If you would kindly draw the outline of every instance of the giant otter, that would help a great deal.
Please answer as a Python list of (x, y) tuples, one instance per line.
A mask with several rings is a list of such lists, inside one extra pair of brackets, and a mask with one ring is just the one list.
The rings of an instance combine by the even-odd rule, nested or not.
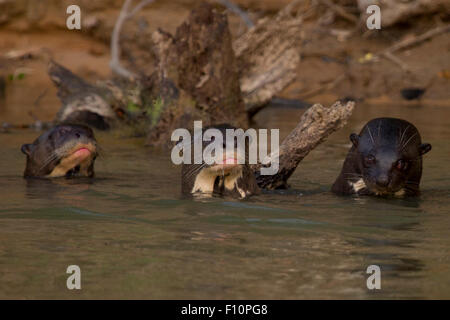
[(94, 163), (97, 156), (97, 144), (92, 130), (87, 126), (66, 124), (56, 126), (42, 134), (31, 144), (24, 144), (20, 150), (27, 156), (26, 169), (25, 167), (24, 177), (42, 177), (49, 178), (67, 176), (65, 177), (79, 176), (94, 177)]
[(349, 136), (353, 144), (348, 154), (343, 165), (342, 171), (332, 187), (332, 191), (339, 194), (414, 196), (419, 195), (419, 186), (422, 173), (422, 156), (431, 150), (431, 145), (427, 143), (422, 143), (420, 134), (414, 125), (404, 120), (392, 118), (378, 118), (370, 121), (366, 124), (358, 135), (354, 133)]
[[(215, 129), (219, 130), (224, 138), (223, 148), (223, 160), (220, 160), (210, 165), (203, 160), (201, 164), (194, 164), (194, 160), (189, 164), (182, 164), (182, 193), (206, 196), (212, 196), (214, 195), (244, 198), (254, 194), (258, 194), (260, 190), (258, 186), (253, 172), (248, 165), (248, 158), (247, 156), (244, 164), (238, 164), (238, 156), (236, 139), (234, 146), (234, 152), (230, 154), (226, 152), (226, 144), (225, 140), (226, 134), (226, 129), (236, 129), (226, 124), (216, 126), (203, 129), (203, 133), (209, 129)], [(214, 140), (202, 142), (203, 150)], [(192, 146), (194, 138), (190, 141)], [(245, 155), (249, 155), (246, 151)]]

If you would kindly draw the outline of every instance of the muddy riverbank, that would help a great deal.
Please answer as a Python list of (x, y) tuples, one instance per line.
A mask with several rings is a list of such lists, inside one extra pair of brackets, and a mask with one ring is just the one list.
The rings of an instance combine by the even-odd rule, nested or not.
[[(413, 21), (379, 30), (367, 31), (324, 10), (316, 11), (304, 19), (303, 27), (299, 31), (302, 35), (302, 44), (299, 48), (302, 57), (295, 81), (280, 93), (281, 97), (328, 104), (338, 99), (347, 97), (372, 103), (391, 103), (394, 107), (401, 104), (414, 105), (422, 103), (440, 105), (450, 105), (450, 94), (448, 89), (450, 82), (450, 35), (444, 33), (395, 54), (410, 69), (406, 72), (398, 64), (383, 58), (377, 58), (376, 54), (396, 43), (446, 23), (447, 14), (419, 17)], [(2, 78), (3, 96), (0, 100), (0, 121), (18, 124), (31, 122), (37, 119), (44, 121), (52, 120), (58, 109), (56, 91), (45, 71), (49, 57), (68, 67), (77, 74), (93, 83), (112, 76), (108, 63), (110, 59), (109, 38), (120, 9), (122, 1), (97, 1), (93, 4), (86, 1), (77, 1), (82, 9), (82, 31), (69, 31), (65, 26), (65, 2), (48, 1), (46, 6), (31, 6), (26, 2), (17, 1), (9, 19), (0, 20), (0, 74)], [(124, 59), (130, 68), (145, 68), (151, 65), (152, 55), (148, 53), (149, 37), (157, 27), (172, 32), (187, 16), (190, 10), (198, 1), (179, 1), (168, 3), (156, 2), (143, 9), (135, 19), (126, 23), (122, 35)], [(237, 1), (255, 21), (259, 18), (272, 15), (286, 4), (287, 1)], [(410, 87), (425, 88), (425, 92), (419, 101), (405, 101), (401, 95), (401, 89)], [(242, 21), (233, 13), (228, 13), (233, 37), (241, 34), (246, 28)], [(34, 95), (35, 101), (32, 105), (11, 105), (16, 96), (23, 94)]]

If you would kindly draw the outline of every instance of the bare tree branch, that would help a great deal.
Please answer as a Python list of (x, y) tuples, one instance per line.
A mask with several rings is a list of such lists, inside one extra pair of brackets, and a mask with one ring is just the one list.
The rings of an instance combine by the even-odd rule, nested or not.
[(431, 38), (442, 33), (450, 32), (450, 24), (445, 25), (437, 27), (426, 32), (418, 36), (415, 36), (411, 38), (406, 39), (395, 44), (384, 51), (385, 52), (393, 53), (394, 52), (419, 43)]
[(356, 23), (358, 22), (358, 17), (354, 16), (354, 15), (347, 12), (346, 11), (345, 9), (329, 0), (319, 0), (320, 2), (321, 3), (329, 7), (330, 9), (343, 18), (351, 22)]
[(450, 25), (448, 24), (446, 25), (437, 27), (426, 32), (418, 36), (415, 36), (396, 43), (395, 44), (379, 53), (378, 55), (387, 59), (391, 61), (400, 66), (401, 69), (406, 72), (410, 72), (411, 70), (406, 63), (405, 63), (400, 59), (396, 57), (393, 53), (406, 48), (417, 44), (427, 40), (442, 33), (450, 32)]
[(111, 38), (111, 59), (109, 64), (112, 71), (118, 75), (129, 79), (133, 79), (137, 78), (137, 75), (123, 67), (120, 61), (120, 33), (122, 29), (123, 25), (125, 21), (133, 16), (146, 5), (150, 4), (154, 0), (143, 0), (130, 11), (128, 10), (133, 0), (125, 0), (113, 30)]
[(411, 72), (411, 70), (408, 65), (389, 51), (388, 51), (381, 53), (381, 57), (382, 56), (388, 60), (389, 60), (396, 64), (405, 72)]
[(215, 0), (217, 1), (226, 7), (231, 11), (235, 13), (244, 21), (248, 28), (252, 28), (254, 25), (254, 24), (246, 12), (241, 9), (236, 5), (230, 1), (228, 0)]

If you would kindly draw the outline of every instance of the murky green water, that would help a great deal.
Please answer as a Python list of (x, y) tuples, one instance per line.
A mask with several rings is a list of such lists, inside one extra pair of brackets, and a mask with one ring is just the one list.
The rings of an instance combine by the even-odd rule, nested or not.
[[(449, 122), (450, 108), (427, 106), (372, 107), (359, 105), (348, 126), (334, 135), (305, 159), (290, 180), (292, 189), (279, 192), (268, 192), (244, 201), (228, 199), (194, 200), (183, 199), (180, 194), (180, 168), (173, 165), (167, 153), (143, 147), (143, 140), (121, 138), (114, 134), (97, 134), (105, 155), (97, 160), (95, 180), (82, 180), (25, 181), (21, 176), (26, 158), (20, 153), (20, 145), (31, 141), (39, 134), (31, 131), (16, 131), (0, 136), (0, 298), (264, 298), (284, 299), (317, 298), (450, 298), (450, 176), (448, 168), (450, 129)], [(415, 123), (421, 132), (424, 141), (432, 143), (434, 149), (425, 156), (421, 199), (339, 198), (328, 191), (338, 174), (349, 145), (348, 134), (358, 130), (369, 120), (378, 116), (401, 117)], [(282, 138), (295, 126), (303, 110), (287, 109), (267, 109), (256, 117), (256, 126), (280, 129)], [(82, 291), (66, 289), (66, 267), (77, 264), (81, 269)], [(366, 268), (373, 264), (381, 266), (381, 290), (371, 291), (366, 288)]]

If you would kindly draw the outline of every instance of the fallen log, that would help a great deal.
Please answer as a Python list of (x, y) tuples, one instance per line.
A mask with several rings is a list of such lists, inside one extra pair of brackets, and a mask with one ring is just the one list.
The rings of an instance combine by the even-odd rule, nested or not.
[(138, 83), (125, 81), (118, 79), (91, 84), (64, 67), (55, 62), (50, 60), (48, 67), (48, 74), (58, 90), (57, 94), (62, 103), (62, 105), (56, 116), (55, 122), (60, 123), (65, 122), (84, 123), (101, 130), (106, 130), (118, 123), (125, 123), (130, 124), (133, 120), (133, 115), (127, 111), (130, 104), (135, 105), (144, 105), (140, 95), (140, 86)]
[(83, 122), (100, 129), (106, 129), (110, 127), (111, 123), (116, 117), (107, 99), (109, 95), (106, 90), (102, 90), (88, 83), (65, 68), (51, 60), (48, 67), (48, 72), (51, 79), (58, 89), (57, 95), (63, 104), (56, 117), (56, 122)]

